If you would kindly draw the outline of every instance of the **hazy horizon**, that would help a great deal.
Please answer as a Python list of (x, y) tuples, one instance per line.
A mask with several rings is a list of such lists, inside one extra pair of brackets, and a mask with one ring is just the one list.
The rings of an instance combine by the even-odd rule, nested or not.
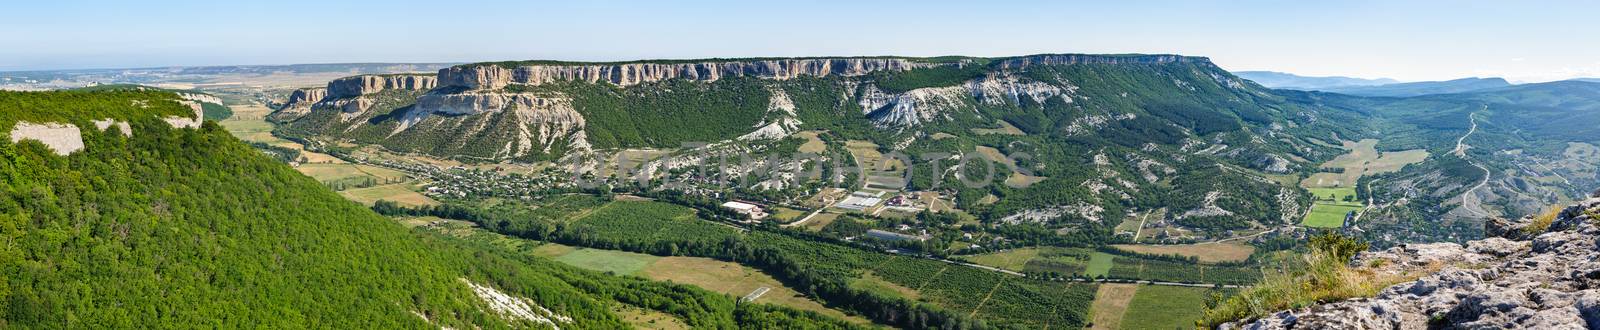
[(1208, 57), (1229, 71), (1275, 71), (1307, 76), (1339, 76), (1416, 81), (1484, 77), (1533, 82), (1600, 76), (1600, 45), (1573, 41), (1567, 36), (1600, 29), (1600, 23), (1583, 16), (1600, 10), (1600, 4), (1572, 1), (1530, 4), (1469, 1), (1286, 3), (1271, 1), (1165, 1), (1137, 6), (1110, 3), (1019, 1), (978, 6), (951, 1), (857, 3), (829, 1), (804, 6), (713, 1), (674, 3), (627, 1), (571, 4), (480, 0), (441, 5), (418, 1), (359, 1), (331, 4), (308, 1), (215, 3), (198, 1), (135, 3), (96, 1), (9, 4), (14, 15), (0, 24), (2, 43), (13, 46), (0, 50), (0, 71), (145, 68), (149, 67), (339, 63), (437, 63), (540, 59), (586, 61), (699, 58), (821, 56), (1009, 56), (1042, 53), (1158, 53)]

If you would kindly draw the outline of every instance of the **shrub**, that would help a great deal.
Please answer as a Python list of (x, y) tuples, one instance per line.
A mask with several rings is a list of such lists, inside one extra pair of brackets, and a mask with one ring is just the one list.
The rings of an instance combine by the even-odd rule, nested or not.
[(1283, 266), (1275, 272), (1271, 272), (1259, 283), (1207, 309), (1202, 320), (1197, 321), (1197, 326), (1203, 328), (1213, 328), (1228, 322), (1251, 320), (1280, 310), (1302, 308), (1315, 304), (1374, 295), (1380, 290), (1391, 285), (1415, 278), (1417, 274), (1384, 275), (1373, 272), (1371, 268), (1353, 267), (1349, 265), (1355, 254), (1368, 249), (1368, 243), (1333, 233), (1327, 233), (1310, 238), (1311, 251), (1300, 260)]
[(1564, 209), (1561, 205), (1552, 205), (1544, 212), (1534, 217), (1532, 222), (1529, 225), (1522, 228), (1523, 232), (1529, 235), (1536, 235), (1545, 232)]

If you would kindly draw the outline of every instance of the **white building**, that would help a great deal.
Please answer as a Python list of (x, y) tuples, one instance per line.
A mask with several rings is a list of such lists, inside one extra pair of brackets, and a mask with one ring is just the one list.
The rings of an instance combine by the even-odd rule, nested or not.
[(730, 201), (722, 204), (721, 206), (734, 211), (738, 213), (743, 214), (752, 220), (757, 220), (765, 218), (768, 214), (758, 205), (735, 201)]

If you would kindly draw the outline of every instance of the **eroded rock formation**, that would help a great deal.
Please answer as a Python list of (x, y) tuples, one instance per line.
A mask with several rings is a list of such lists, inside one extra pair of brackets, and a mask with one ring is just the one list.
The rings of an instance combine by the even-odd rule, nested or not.
[(432, 89), (437, 85), (437, 78), (429, 75), (398, 74), (400, 75), (361, 75), (337, 79), (329, 82), (326, 89), (326, 98), (343, 98), (374, 94), (387, 89), (422, 91)]
[(688, 63), (651, 63), (539, 64), (511, 67), (496, 65), (478, 65), (448, 68), (439, 71), (440, 83), (444, 86), (459, 87), (469, 89), (497, 89), (512, 84), (536, 85), (557, 81), (605, 82), (622, 86), (677, 78), (695, 81), (713, 81), (727, 77), (751, 77), (777, 79), (786, 79), (801, 76), (857, 76), (883, 70), (898, 71), (952, 64), (924, 62), (901, 58), (798, 58), (790, 59), (715, 61)]

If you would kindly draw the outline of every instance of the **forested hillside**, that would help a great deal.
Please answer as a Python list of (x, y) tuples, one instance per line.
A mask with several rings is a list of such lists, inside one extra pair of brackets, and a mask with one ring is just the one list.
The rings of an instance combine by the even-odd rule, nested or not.
[[(0, 300), (0, 328), (96, 328), (209, 327), (226, 328), (619, 328), (627, 325), (613, 312), (624, 306), (663, 312), (699, 328), (843, 328), (851, 326), (812, 313), (754, 304), (737, 304), (733, 298), (691, 287), (600, 274), (447, 237), (411, 231), (350, 201), (234, 138), (211, 121), (192, 129), (171, 127), (157, 115), (194, 116), (169, 92), (117, 90), (94, 92), (0, 92), (0, 131), (10, 132), (17, 122), (73, 124), (81, 128), (83, 148), (62, 156), (33, 139), (0, 140)], [(92, 121), (108, 118), (129, 122), (131, 137), (114, 129), (95, 130)]]

